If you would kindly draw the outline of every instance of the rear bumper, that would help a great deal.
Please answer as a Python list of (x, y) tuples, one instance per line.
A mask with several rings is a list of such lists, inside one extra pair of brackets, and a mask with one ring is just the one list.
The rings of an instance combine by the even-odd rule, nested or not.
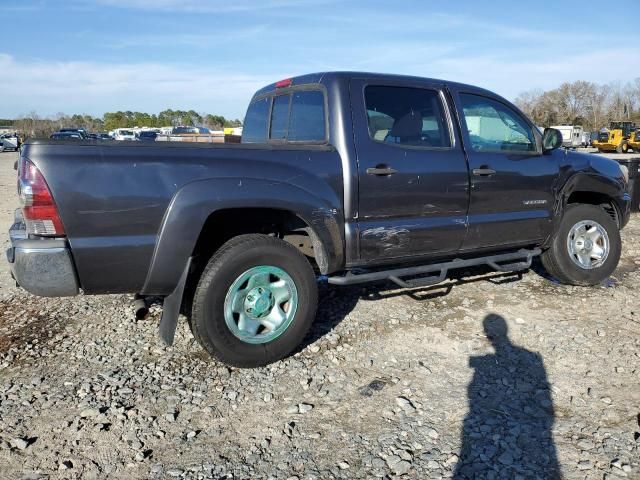
[(24, 225), (21, 212), (17, 210), (15, 216), (15, 222), (9, 230), (11, 246), (6, 252), (7, 261), (9, 262), (12, 274), (18, 285), (33, 294), (48, 297), (73, 296), (79, 293), (79, 285), (72, 257), (66, 239), (56, 238), (28, 238)]

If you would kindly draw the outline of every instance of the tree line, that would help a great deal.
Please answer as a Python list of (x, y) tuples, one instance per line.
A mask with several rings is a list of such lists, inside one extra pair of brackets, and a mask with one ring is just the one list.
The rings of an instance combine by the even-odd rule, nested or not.
[(640, 77), (625, 84), (618, 82), (607, 84), (600, 84), (584, 81), (566, 82), (554, 89), (546, 91), (536, 90), (521, 93), (515, 100), (515, 104), (533, 120), (536, 125), (544, 127), (563, 124), (580, 125), (587, 130), (598, 130), (609, 125), (609, 121), (634, 121), (640, 124)]
[(227, 127), (237, 127), (243, 125), (239, 119), (228, 119), (223, 116), (196, 112), (192, 110), (187, 111), (167, 109), (157, 114), (127, 111), (107, 112), (101, 117), (94, 117), (90, 115), (82, 115), (78, 114), (70, 115), (59, 113), (52, 117), (42, 118), (35, 111), (15, 119), (0, 119), (0, 125), (12, 126), (27, 137), (47, 136), (62, 128), (82, 128), (94, 132), (108, 131), (118, 128), (147, 127), (160, 127), (184, 125), (204, 127), (214, 130), (218, 130)]

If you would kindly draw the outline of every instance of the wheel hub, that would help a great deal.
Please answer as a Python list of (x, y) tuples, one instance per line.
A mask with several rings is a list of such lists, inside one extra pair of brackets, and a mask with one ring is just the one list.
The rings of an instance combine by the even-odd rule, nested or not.
[(295, 283), (290, 275), (279, 267), (267, 265), (259, 265), (249, 269), (238, 276), (230, 286), (225, 297), (224, 310), (225, 323), (233, 335), (246, 343), (255, 344), (267, 343), (273, 341), (286, 331), (295, 318), (298, 306), (298, 293)]
[(269, 289), (261, 286), (251, 289), (247, 294), (244, 303), (245, 312), (252, 318), (262, 318), (268, 315), (273, 307), (275, 302), (274, 296)]
[(607, 232), (601, 225), (594, 221), (588, 220), (579, 222), (573, 226), (569, 232), (567, 240), (567, 245), (569, 254), (573, 262), (584, 269), (591, 269), (599, 267), (605, 262), (608, 256), (610, 248), (609, 240)]

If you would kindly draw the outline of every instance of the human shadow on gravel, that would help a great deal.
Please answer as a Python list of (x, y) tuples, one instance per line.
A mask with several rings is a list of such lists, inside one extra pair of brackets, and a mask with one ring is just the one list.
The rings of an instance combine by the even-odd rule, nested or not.
[(463, 423), (462, 446), (454, 476), (456, 480), (486, 478), (531, 478), (560, 479), (561, 474), (552, 433), (555, 416), (549, 384), (542, 358), (539, 354), (515, 345), (509, 340), (507, 323), (502, 316), (492, 314), (485, 317), (483, 323), (485, 333), (496, 353), (470, 357), (469, 364), (474, 370), (473, 378), (468, 387), (469, 411)]

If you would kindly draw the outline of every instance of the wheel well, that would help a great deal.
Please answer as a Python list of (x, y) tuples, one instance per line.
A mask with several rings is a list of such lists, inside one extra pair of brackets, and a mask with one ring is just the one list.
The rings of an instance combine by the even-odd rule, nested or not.
[(266, 208), (236, 208), (217, 211), (210, 214), (204, 224), (192, 253), (192, 264), (183, 295), (181, 311), (190, 318), (191, 303), (199, 279), (210, 258), (225, 242), (238, 235), (253, 233), (260, 233), (280, 238), (290, 243), (305, 255), (316, 272), (322, 273), (327, 264), (321, 244), (312, 229), (300, 218), (290, 211)]
[(265, 208), (234, 208), (214, 212), (206, 219), (193, 251), (193, 258), (208, 260), (227, 240), (239, 235), (253, 233), (260, 233), (280, 238), (290, 243), (308, 258), (314, 268), (319, 269), (323, 262), (318, 257), (314, 233), (304, 221), (292, 212), (284, 210)]
[(594, 192), (573, 192), (566, 201), (567, 205), (572, 204), (589, 204), (599, 206), (604, 209), (607, 214), (613, 219), (620, 229), (620, 220), (619, 213), (615, 204), (611, 198), (605, 194)]

